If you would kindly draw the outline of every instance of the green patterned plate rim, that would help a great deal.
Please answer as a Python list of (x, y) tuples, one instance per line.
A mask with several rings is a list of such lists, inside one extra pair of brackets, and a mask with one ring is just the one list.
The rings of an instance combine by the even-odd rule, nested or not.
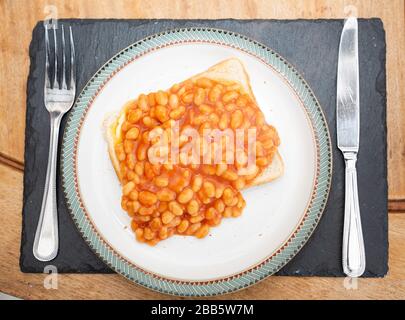
[[(137, 42), (124, 49), (106, 62), (90, 80), (80, 94), (68, 117), (63, 137), (61, 159), (62, 186), (67, 206), (79, 231), (90, 248), (108, 265), (118, 273), (138, 284), (153, 290), (163, 293), (181, 296), (210, 296), (229, 293), (248, 287), (275, 273), (294, 257), (310, 237), (318, 223), (326, 205), (332, 178), (332, 154), (330, 136), (326, 120), (319, 103), (311, 89), (303, 78), (292, 65), (276, 52), (262, 44), (243, 35), (231, 31), (208, 28), (185, 28), (170, 30), (148, 37)], [(95, 229), (86, 215), (77, 186), (75, 153), (81, 126), (84, 120), (87, 110), (103, 86), (108, 82), (111, 77), (133, 60), (151, 51), (171, 45), (191, 42), (202, 43), (213, 43), (223, 45), (237, 49), (254, 56), (269, 65), (281, 75), (295, 93), (303, 105), (310, 120), (316, 141), (317, 165), (315, 183), (310, 204), (300, 224), (285, 244), (275, 253), (260, 264), (248, 270), (224, 279), (204, 282), (180, 281), (164, 278), (150, 273), (135, 266), (118, 255), (102, 238)]]

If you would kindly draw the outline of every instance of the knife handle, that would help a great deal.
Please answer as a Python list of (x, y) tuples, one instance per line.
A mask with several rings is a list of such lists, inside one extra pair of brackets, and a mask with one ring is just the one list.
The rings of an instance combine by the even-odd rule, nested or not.
[(364, 273), (365, 267), (365, 253), (360, 214), (358, 198), (357, 175), (356, 169), (357, 153), (353, 152), (344, 152), (345, 166), (345, 205), (344, 220), (343, 243), (343, 269), (345, 274), (350, 277), (359, 277)]

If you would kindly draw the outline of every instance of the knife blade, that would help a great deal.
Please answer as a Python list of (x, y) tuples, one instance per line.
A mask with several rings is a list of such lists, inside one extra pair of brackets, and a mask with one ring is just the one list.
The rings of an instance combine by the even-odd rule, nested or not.
[(356, 163), (359, 146), (359, 132), (360, 128), (359, 117), (360, 102), (359, 99), (359, 72), (358, 49), (358, 24), (356, 18), (351, 17), (346, 20), (342, 31), (339, 48), (337, 79), (337, 132), (338, 148), (342, 151), (345, 161), (345, 197), (344, 220), (342, 255), (342, 264), (344, 273), (351, 277), (359, 277), (364, 273), (366, 264), (365, 253), (361, 222), (358, 193)]
[(337, 132), (338, 148), (343, 152), (348, 151), (357, 152), (359, 147), (359, 75), (358, 52), (358, 27), (356, 18), (348, 18), (345, 23), (341, 36), (339, 48), (339, 53), (337, 79)]

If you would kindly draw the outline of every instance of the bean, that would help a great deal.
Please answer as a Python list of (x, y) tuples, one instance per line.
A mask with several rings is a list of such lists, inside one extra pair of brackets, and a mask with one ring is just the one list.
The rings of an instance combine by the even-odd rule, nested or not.
[(183, 210), (179, 203), (178, 203), (175, 201), (171, 201), (168, 206), (171, 212), (177, 216), (181, 216), (183, 214)]
[(258, 127), (262, 127), (265, 123), (265, 119), (263, 115), (262, 114), (258, 114), (260, 115), (257, 115), (255, 121), (256, 119), (256, 126)]
[(159, 230), (162, 226), (162, 222), (160, 218), (157, 217), (153, 219), (152, 220), (150, 223), (150, 228), (155, 231)]
[(243, 121), (243, 114), (241, 110), (236, 110), (236, 111), (232, 113), (231, 118), (231, 128), (235, 129), (241, 126), (241, 125)]
[(151, 128), (157, 125), (157, 121), (151, 117), (149, 116), (145, 116), (142, 120), (144, 125), (150, 128)]
[(148, 105), (153, 106), (157, 105), (156, 104), (155, 94), (152, 92), (153, 93), (149, 93), (147, 96)]
[(132, 128), (126, 132), (125, 138), (128, 139), (134, 140), (138, 138), (140, 132), (139, 128), (135, 127)]
[(268, 162), (267, 158), (263, 157), (261, 157), (256, 160), (256, 164), (260, 166), (265, 166), (269, 163)]
[(205, 98), (205, 90), (202, 88), (198, 88), (194, 96), (194, 104), (198, 106), (202, 104), (204, 102)]
[(155, 246), (159, 241), (160, 243), (160, 240), (155, 238), (154, 238), (151, 240), (147, 241), (147, 244), (151, 246)]
[(164, 201), (160, 201), (160, 202), (158, 206), (158, 212), (163, 213), (163, 212), (168, 210), (168, 203)]
[(139, 211), (140, 207), (140, 203), (137, 201), (133, 201), (132, 206), (133, 212), (135, 213)]
[(171, 201), (175, 199), (176, 197), (176, 193), (173, 191), (167, 188), (163, 188), (165, 189), (162, 189), (157, 192), (157, 196), (159, 201)]
[(177, 230), (180, 233), (182, 233), (186, 231), (189, 225), (189, 221), (185, 220), (182, 220), (180, 224), (178, 225)]
[(201, 104), (199, 107), (199, 111), (204, 114), (211, 114), (213, 112), (213, 108), (210, 106), (206, 104)]
[(149, 132), (150, 131), (146, 130), (142, 133), (142, 142), (146, 144), (150, 143), (149, 142)]
[(219, 99), (222, 92), (221, 91), (221, 87), (220, 87), (216, 85), (210, 91), (208, 97), (211, 102), (215, 102)]
[(225, 106), (225, 110), (229, 112), (234, 111), (236, 108), (236, 104), (232, 103), (227, 104)]
[(242, 178), (238, 178), (237, 180), (233, 182), (234, 187), (238, 190), (241, 190), (245, 185), (245, 180)]
[(147, 179), (151, 179), (155, 176), (153, 171), (152, 166), (148, 161), (146, 164), (145, 162), (145, 166), (144, 170), (145, 176)]
[(171, 94), (169, 97), (169, 106), (173, 109), (177, 108), (179, 104), (179, 99), (177, 95), (175, 94)]
[(115, 148), (116, 154), (119, 161), (124, 161), (126, 157), (125, 150), (124, 152), (124, 147), (123, 143), (120, 143), (115, 146)]
[(205, 196), (202, 201), (204, 204), (208, 204), (211, 203), (211, 199), (210, 198)]
[(155, 177), (154, 182), (157, 187), (164, 187), (168, 186), (169, 182), (169, 179), (167, 175), (163, 175)]
[(180, 193), (189, 182), (188, 180), (190, 180), (182, 176), (173, 176), (173, 177), (169, 182), (169, 187), (177, 193)]
[(228, 218), (232, 216), (232, 208), (230, 207), (226, 207), (224, 212), (223, 215), (224, 217)]
[(149, 222), (151, 219), (151, 217), (147, 215), (145, 216), (138, 216), (140, 221), (145, 222)]
[(227, 180), (234, 181), (238, 179), (238, 177), (237, 173), (229, 169), (225, 171), (222, 175), (223, 178)]
[(192, 216), (196, 215), (198, 213), (199, 209), (199, 205), (197, 201), (193, 199), (193, 200), (190, 201), (187, 206), (187, 212)]
[(162, 219), (161, 217), (163, 223), (165, 224), (169, 224), (174, 218), (175, 217), (174, 214), (169, 211), (165, 211), (162, 215)]
[(240, 85), (238, 83), (234, 83), (226, 86), (226, 91), (236, 91), (234, 90), (239, 91), (240, 89)]
[(138, 198), (138, 191), (135, 189), (133, 189), (129, 194), (129, 198), (132, 200), (137, 200)]
[(227, 204), (227, 205), (232, 207), (237, 205), (238, 201), (238, 199), (239, 198), (236, 197), (232, 198), (231, 202)]
[(227, 92), (223, 95), (222, 100), (225, 103), (227, 103), (235, 99), (239, 96), (239, 93), (236, 91), (229, 91)]
[(190, 104), (192, 103), (194, 98), (194, 94), (191, 92), (192, 93), (187, 93), (182, 96), (182, 101), (186, 104)]
[(232, 216), (234, 217), (238, 217), (242, 214), (242, 210), (241, 209), (237, 207), (233, 207), (232, 210)]
[(131, 181), (129, 182), (128, 183), (124, 185), (123, 190), (123, 195), (125, 196), (129, 195), (129, 194), (135, 187), (135, 183)]
[(212, 124), (217, 124), (219, 121), (219, 116), (217, 114), (213, 113), (211, 113), (208, 118), (209, 120), (209, 122), (210, 120)]
[(174, 84), (170, 89), (171, 92), (176, 93), (180, 88), (180, 84), (176, 83), (178, 84)]
[(133, 232), (136, 232), (136, 230), (139, 226), (137, 222), (134, 220), (132, 220), (131, 223), (131, 230), (132, 228)]
[(137, 162), (135, 165), (134, 169), (136, 174), (139, 176), (142, 176), (144, 172), (144, 166), (143, 162)]
[(195, 236), (198, 238), (203, 238), (208, 235), (210, 228), (208, 225), (205, 224), (199, 228), (195, 233)]
[(248, 99), (244, 96), (239, 96), (236, 101), (236, 105), (241, 108), (243, 108), (247, 105), (248, 101)]
[(217, 214), (217, 210), (214, 208), (212, 207), (208, 209), (205, 214), (205, 218), (209, 220), (213, 219), (215, 218)]
[(128, 113), (127, 118), (130, 123), (134, 124), (136, 123), (141, 119), (142, 115), (142, 110), (140, 109), (136, 109), (134, 110), (130, 110)]
[(198, 80), (197, 78), (197, 82), (196, 80), (198, 86), (201, 87), (205, 88), (209, 88), (213, 86), (213, 83), (210, 79), (206, 78), (199, 78)]
[(159, 238), (163, 240), (167, 238), (168, 236), (168, 228), (164, 226), (159, 230)]
[(127, 167), (131, 170), (133, 170), (135, 166), (136, 162), (135, 155), (133, 153), (129, 153), (127, 156), (126, 163), (127, 163)]
[(229, 188), (226, 188), (223, 193), (223, 199), (226, 205), (229, 206), (230, 203), (232, 202), (234, 195), (233, 191)]
[(224, 185), (220, 184), (218, 185), (217, 185), (215, 197), (218, 199), (222, 197), (224, 189), (225, 189)]
[(257, 165), (253, 165), (249, 167), (248, 166), (247, 171), (250, 173), (244, 176), (245, 180), (250, 180), (256, 177), (259, 171), (259, 167)]
[(197, 223), (202, 221), (203, 219), (204, 221), (204, 215), (197, 215), (195, 216), (191, 216), (193, 217), (189, 218), (189, 221), (192, 223)]
[(165, 107), (161, 105), (157, 105), (155, 109), (155, 116), (159, 121), (163, 123), (169, 119), (169, 116), (168, 116), (166, 107)]
[(182, 86), (177, 92), (178, 97), (179, 96), (182, 96), (186, 91), (186, 86)]
[(221, 176), (223, 173), (227, 171), (227, 164), (225, 163), (219, 163), (216, 168), (216, 174), (217, 176)]
[(201, 223), (196, 223), (192, 224), (188, 227), (187, 232), (188, 235), (192, 235), (201, 227)]
[(169, 227), (174, 227), (178, 226), (181, 222), (181, 218), (180, 217), (176, 217), (174, 218), (173, 218), (171, 222), (168, 224), (166, 225)]
[(148, 191), (141, 191), (139, 194), (139, 200), (142, 204), (146, 206), (150, 206), (156, 203), (158, 199), (156, 195), (156, 194), (153, 193)]
[[(172, 171), (174, 168), (173, 164), (171, 163), (164, 163), (163, 166), (164, 169), (168, 171)], [(170, 185), (170, 180), (169, 183)]]
[(185, 107), (183, 106), (181, 106), (177, 108), (172, 110), (169, 114), (170, 118), (176, 120), (178, 120), (185, 112)]
[(216, 226), (220, 224), (221, 220), (221, 216), (218, 216), (213, 219), (211, 220), (208, 220), (208, 224), (211, 226)]
[(264, 149), (262, 143), (260, 141), (256, 141), (256, 156), (260, 157), (264, 156)]
[(207, 197), (214, 197), (215, 195), (215, 185), (211, 182), (207, 181), (203, 183), (203, 188), (205, 193)]
[(168, 97), (167, 93), (161, 90), (160, 90), (156, 93), (155, 98), (155, 99), (158, 104), (163, 106), (167, 105), (168, 101)]
[(137, 153), (137, 157), (139, 161), (142, 161), (146, 159), (146, 155), (148, 147), (146, 144), (142, 144), (138, 146)]
[(137, 240), (142, 242), (143, 241), (139, 240), (143, 238), (144, 230), (142, 228), (138, 228), (135, 230), (135, 234), (137, 238)]
[(190, 188), (186, 188), (180, 193), (178, 197), (178, 201), (183, 204), (188, 202), (192, 199), (193, 195), (194, 194), (192, 189)]
[(197, 125), (195, 126), (201, 125), (205, 120), (206, 122), (207, 118), (205, 115), (198, 115), (200, 116), (196, 116), (193, 121), (192, 124)]
[(147, 226), (144, 230), (144, 234), (143, 235), (146, 240), (152, 240), (154, 237), (155, 236), (153, 231), (149, 228)]
[(224, 212), (225, 208), (225, 206), (224, 202), (220, 199), (219, 199), (215, 201), (214, 205), (216, 210), (220, 213)]
[(134, 149), (135, 144), (134, 141), (130, 140), (125, 140), (124, 143), (124, 150), (126, 154), (132, 153)]
[(265, 149), (269, 149), (273, 147), (274, 145), (274, 143), (272, 139), (269, 139), (263, 142), (263, 146)]
[(138, 98), (138, 106), (139, 106), (141, 110), (146, 111), (148, 111), (149, 108), (147, 98), (145, 94), (141, 94)]
[(126, 204), (126, 209), (124, 210), (126, 210), (128, 215), (131, 217), (133, 217), (135, 213), (134, 214), (133, 207), (133, 203), (132, 201), (128, 201)]
[(216, 171), (216, 167), (214, 166), (207, 165), (203, 165), (202, 170), (203, 173), (209, 175), (215, 175)]
[(150, 207), (141, 207), (138, 212), (142, 216), (148, 216), (153, 214), (154, 210), (154, 208)]
[(228, 128), (229, 119), (227, 114), (225, 113), (223, 113), (220, 118), (218, 125), (221, 130), (226, 130), (224, 129)]
[(237, 207), (241, 209), (243, 209), (245, 207), (246, 203), (242, 196), (239, 193), (238, 198), (238, 200)]

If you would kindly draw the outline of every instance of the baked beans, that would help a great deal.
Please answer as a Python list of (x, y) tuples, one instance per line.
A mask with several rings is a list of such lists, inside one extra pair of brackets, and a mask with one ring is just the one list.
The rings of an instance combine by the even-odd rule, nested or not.
[[(239, 191), (250, 184), (271, 163), (280, 141), (276, 129), (266, 124), (262, 113), (252, 98), (244, 92), (238, 83), (223, 83), (206, 78), (201, 78), (194, 81), (189, 80), (172, 86), (169, 90), (152, 92), (147, 95), (143, 94), (129, 104), (121, 130), (121, 140), (116, 143), (115, 152), (120, 164), (122, 183), (122, 196), (121, 207), (132, 217), (131, 227), (138, 241), (153, 245), (175, 234), (194, 236), (200, 238), (207, 236), (211, 227), (219, 225), (222, 218), (238, 217), (242, 212), (246, 202)], [(158, 130), (169, 143), (172, 138), (171, 126), (175, 121), (179, 121), (181, 134), (187, 128), (196, 128), (201, 133), (207, 128), (223, 130), (245, 129), (255, 127), (257, 139), (255, 143), (256, 159), (251, 172), (247, 175), (239, 175), (238, 170), (243, 163), (196, 164), (187, 162), (187, 153), (182, 154), (179, 165), (169, 163), (157, 164), (149, 162), (148, 153), (151, 146), (158, 138), (149, 141), (149, 133), (153, 130)], [(223, 137), (223, 144), (214, 143), (213, 151), (224, 154), (224, 145), (229, 144), (228, 137)], [(203, 142), (200, 146), (202, 155), (209, 154), (209, 149)], [(188, 142), (188, 136), (180, 134), (181, 147)], [(243, 151), (240, 158), (244, 164), (248, 159)], [(168, 150), (162, 150), (160, 155), (165, 155)]]

